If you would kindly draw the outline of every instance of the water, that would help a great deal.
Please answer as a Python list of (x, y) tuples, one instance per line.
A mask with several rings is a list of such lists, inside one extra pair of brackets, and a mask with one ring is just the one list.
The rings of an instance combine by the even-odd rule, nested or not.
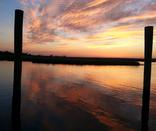
[[(86, 66), (64, 65), (53, 65), (39, 64), (25, 63), (24, 61), (22, 71), (22, 81), (21, 116), (21, 131), (89, 131), (94, 130), (101, 131), (105, 130), (118, 131), (123, 131), (140, 130), (141, 106), (143, 75), (143, 66)], [(0, 122), (0, 131), (7, 131), (11, 130), (11, 112), (13, 77), (13, 62), (0, 62)], [(156, 64), (153, 64), (152, 73), (151, 103), (150, 110), (150, 122), (149, 120), (150, 131), (156, 131), (156, 73)]]

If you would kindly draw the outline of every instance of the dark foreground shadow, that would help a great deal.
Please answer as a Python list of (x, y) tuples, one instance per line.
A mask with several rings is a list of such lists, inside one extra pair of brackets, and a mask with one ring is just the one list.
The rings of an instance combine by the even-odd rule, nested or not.
[(21, 99), (21, 82), (22, 66), (22, 62), (20, 60), (16, 60), (14, 63), (14, 74), (13, 89), (12, 105), (11, 121), (12, 123), (12, 131), (20, 131), (21, 127), (20, 113)]

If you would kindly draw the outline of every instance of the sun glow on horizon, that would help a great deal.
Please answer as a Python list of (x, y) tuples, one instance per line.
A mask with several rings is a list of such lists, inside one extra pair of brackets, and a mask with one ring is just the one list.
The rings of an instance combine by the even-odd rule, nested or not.
[[(116, 1), (112, 0), (88, 0), (84, 1), (80, 0), (28, 0), (19, 0), (21, 7), (25, 11), (24, 24), (24, 51), (26, 52), (38, 54), (50, 54), (57, 55), (74, 56), (78, 56), (109, 57), (143, 57), (144, 45), (144, 27), (150, 25), (156, 26), (156, 14), (155, 16), (156, 8), (156, 0), (120, 0)], [(6, 45), (2, 44), (2, 49), (12, 49), (11, 42), (6, 39), (2, 39), (0, 42), (3, 43), (11, 43)], [(153, 56), (156, 57), (155, 48), (155, 36), (154, 38), (154, 52)], [(5, 29), (3, 29), (2, 32), (3, 33)], [(8, 28), (6, 32), (10, 30)]]

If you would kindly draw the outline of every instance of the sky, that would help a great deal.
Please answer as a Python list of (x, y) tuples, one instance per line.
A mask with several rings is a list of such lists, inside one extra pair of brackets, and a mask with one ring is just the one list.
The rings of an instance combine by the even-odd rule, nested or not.
[[(95, 57), (143, 57), (144, 53), (144, 26), (156, 26), (156, 0), (0, 0), (0, 50), (4, 50), (13, 51), (13, 39), (14, 17), (14, 9), (20, 9), (24, 10), (24, 34), (23, 51), (29, 53), (33, 54), (37, 54), (67, 56)], [(156, 57), (156, 49), (155, 51), (156, 43), (156, 29), (154, 32), (154, 44), (153, 57)]]

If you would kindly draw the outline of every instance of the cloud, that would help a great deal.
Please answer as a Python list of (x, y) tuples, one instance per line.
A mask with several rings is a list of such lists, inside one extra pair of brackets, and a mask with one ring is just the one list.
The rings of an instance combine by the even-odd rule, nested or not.
[(149, 25), (155, 23), (156, 17), (155, 13), (156, 11), (156, 0), (20, 0), (21, 4), (22, 4), (25, 11), (25, 33), (27, 42), (36, 44), (39, 43), (49, 43), (58, 42), (62, 39), (76, 39), (87, 38), (92, 35), (102, 32), (106, 32), (112, 28), (124, 25), (130, 26), (132, 28), (148, 24)]

